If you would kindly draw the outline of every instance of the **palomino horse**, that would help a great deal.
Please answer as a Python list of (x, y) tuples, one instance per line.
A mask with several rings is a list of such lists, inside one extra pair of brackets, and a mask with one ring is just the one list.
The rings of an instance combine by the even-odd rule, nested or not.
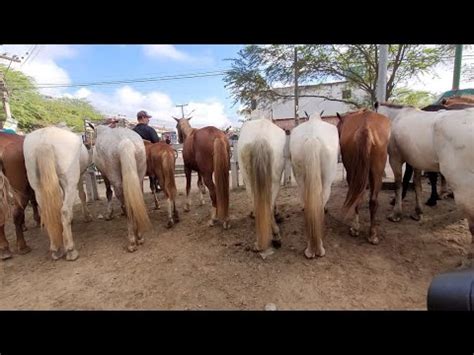
[(73, 213), (72, 209), (76, 198), (76, 188), (79, 192), (84, 216), (86, 221), (91, 221), (92, 219), (86, 205), (86, 197), (83, 184), (83, 175), (90, 164), (89, 154), (80, 137), (68, 130), (55, 127), (46, 127), (26, 135), (23, 146), (28, 179), (35, 192), (40, 209), (41, 223), (46, 227), (50, 240), (51, 256), (55, 261), (64, 255), (62, 245), (66, 254), (66, 259), (71, 261), (77, 259), (79, 255), (74, 245), (71, 228)]
[(17, 252), (20, 254), (25, 254), (31, 251), (24, 238), (24, 210), (30, 200), (33, 208), (35, 220), (38, 226), (40, 221), (37, 204), (35, 198), (34, 192), (28, 182), (23, 151), (23, 147), (24, 137), (19, 135), (0, 132), (0, 198), (1, 202), (0, 211), (0, 260), (4, 260), (12, 257), (5, 234), (5, 220), (10, 210), (8, 199), (8, 193), (14, 194), (14, 200), (15, 206), (13, 216), (17, 240)]
[(317, 112), (307, 121), (293, 128), (290, 138), (290, 147), (291, 161), (296, 181), (299, 187), (301, 198), (304, 204), (304, 217), (306, 226), (307, 246), (304, 253), (307, 258), (312, 258), (325, 255), (325, 250), (323, 246), (324, 226), (324, 209), (330, 195), (332, 184), (336, 176), (339, 147), (339, 140), (337, 128), (333, 125), (323, 121)]
[[(190, 207), (190, 199), (189, 195), (191, 184), (191, 175), (192, 171), (197, 171), (202, 176), (207, 187), (212, 201), (211, 219), (208, 226), (213, 226), (218, 218), (223, 222), (223, 228), (228, 229), (230, 225), (229, 222), (229, 181), (230, 159), (230, 146), (227, 137), (224, 132), (214, 127), (210, 126), (198, 129), (192, 128), (189, 123), (190, 118), (182, 118), (180, 119), (173, 117), (177, 122), (177, 126), (179, 142), (183, 144), (183, 156), (186, 179), (186, 200), (185, 211), (189, 211)], [(202, 189), (200, 189), (202, 195)]]
[[(146, 156), (145, 147), (142, 138), (135, 132), (127, 128), (113, 128), (103, 125), (99, 125), (95, 128), (96, 136), (93, 157), (94, 162), (104, 178), (104, 182), (113, 186), (114, 192), (127, 216), (128, 236), (128, 242), (127, 251), (132, 252), (137, 250), (137, 246), (144, 243), (144, 233), (152, 227), (145, 206), (143, 194), (143, 180), (146, 173)], [(112, 195), (111, 190), (107, 192), (108, 207), (105, 218), (109, 220), (113, 218)]]
[(399, 221), (402, 213), (401, 196), (401, 169), (403, 162), (407, 162), (415, 168), (416, 213), (415, 219), (420, 220), (422, 213), (420, 199), (421, 191), (420, 170), (439, 172), (443, 174), (453, 190), (456, 201), (467, 215), (471, 233), (474, 233), (474, 141), (474, 108), (460, 110), (429, 112), (419, 110), (412, 107), (405, 107), (399, 105), (376, 103), (377, 110), (392, 120), (392, 134), (389, 146), (390, 164), (394, 173), (396, 186), (396, 200), (393, 214), (389, 217), (393, 221)]
[(238, 160), (245, 186), (253, 206), (256, 226), (256, 242), (253, 250), (260, 252), (263, 258), (270, 250), (270, 236), (273, 231), (273, 238), (272, 243), (274, 247), (281, 247), (280, 232), (273, 213), (276, 198), (280, 189), (282, 174), (285, 162), (284, 153), (286, 138), (285, 131), (268, 119), (262, 118), (249, 120), (244, 123), (241, 129), (238, 144)]
[(367, 240), (373, 244), (379, 244), (377, 229), (376, 214), (378, 203), (377, 198), (382, 186), (382, 179), (387, 159), (387, 148), (390, 137), (390, 119), (371, 111), (363, 110), (352, 113), (348, 113), (342, 117), (338, 114), (340, 119), (338, 126), (343, 164), (347, 172), (348, 192), (344, 204), (344, 208), (348, 214), (355, 208), (355, 217), (350, 231), (352, 236), (358, 236), (360, 227), (358, 210), (368, 183), (370, 188), (370, 199), (369, 203), (370, 213), (370, 233)]
[[(147, 175), (150, 177), (157, 178), (159, 184), (164, 192), (168, 202), (168, 221), (167, 228), (172, 227), (175, 222), (179, 222), (179, 217), (176, 208), (175, 200), (177, 192), (175, 181), (175, 170), (176, 152), (171, 146), (163, 142), (154, 143), (154, 144), (144, 140), (146, 152), (147, 164)], [(159, 209), (158, 199), (154, 190), (153, 192), (156, 204)]]

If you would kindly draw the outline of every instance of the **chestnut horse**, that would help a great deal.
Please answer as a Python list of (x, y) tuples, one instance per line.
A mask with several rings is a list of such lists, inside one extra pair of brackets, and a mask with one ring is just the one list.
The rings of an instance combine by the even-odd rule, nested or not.
[(24, 229), (24, 211), (29, 201), (31, 201), (34, 213), (34, 219), (39, 227), (40, 220), (37, 203), (35, 197), (34, 192), (28, 182), (23, 151), (23, 147), (24, 137), (16, 134), (11, 134), (0, 132), (0, 202), (0, 260), (4, 260), (12, 257), (5, 234), (5, 220), (10, 211), (8, 196), (10, 193), (14, 195), (14, 203), (15, 205), (13, 215), (17, 240), (17, 252), (20, 254), (25, 254), (32, 250), (27, 245), (23, 235)]
[(186, 195), (187, 199), (185, 207), (185, 211), (189, 211), (190, 207), (190, 200), (189, 195), (191, 184), (191, 175), (192, 171), (197, 171), (202, 177), (209, 191), (210, 197), (212, 201), (211, 218), (209, 222), (209, 226), (213, 226), (218, 219), (222, 221), (224, 229), (229, 229), (229, 181), (230, 159), (230, 145), (227, 137), (225, 133), (215, 127), (209, 126), (198, 129), (192, 128), (189, 123), (190, 118), (182, 118), (180, 119), (173, 117), (177, 122), (177, 126), (179, 142), (183, 144), (183, 156), (186, 179)]
[(352, 236), (358, 236), (360, 227), (358, 210), (368, 183), (370, 188), (370, 233), (368, 237), (368, 242), (378, 245), (379, 241), (376, 224), (376, 213), (378, 205), (377, 198), (382, 186), (382, 179), (387, 159), (387, 152), (391, 131), (391, 122), (387, 117), (368, 110), (362, 110), (341, 116), (337, 114), (340, 120), (337, 127), (339, 132), (342, 158), (344, 166), (347, 172), (347, 178), (349, 189), (344, 204), (345, 211), (349, 214), (355, 207), (355, 217), (350, 231)]
[[(179, 217), (176, 208), (175, 200), (177, 192), (175, 181), (175, 171), (176, 151), (169, 145), (163, 142), (154, 143), (144, 140), (146, 153), (147, 167), (147, 175), (151, 178), (157, 178), (161, 189), (163, 190), (168, 201), (168, 221), (167, 228), (173, 227), (174, 223), (179, 222)], [(154, 195), (156, 205), (158, 209), (159, 207), (158, 199), (156, 195), (156, 191), (152, 191)]]

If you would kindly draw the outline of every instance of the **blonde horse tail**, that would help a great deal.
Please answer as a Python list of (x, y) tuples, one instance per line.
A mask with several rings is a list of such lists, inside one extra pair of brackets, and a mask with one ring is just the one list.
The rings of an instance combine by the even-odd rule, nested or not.
[(3, 162), (0, 156), (0, 208), (4, 215), (4, 217), (8, 217), (8, 219), (11, 215), (11, 210), (9, 200), (9, 196), (12, 192), (12, 189), (9, 182), (8, 178), (4, 175), (3, 170)]
[(61, 211), (63, 203), (63, 194), (56, 169), (56, 160), (53, 145), (40, 145), (36, 150), (36, 158), (37, 172), (39, 183), (39, 195), (42, 202), (40, 209), (41, 224), (45, 226), (49, 236), (54, 245), (59, 249), (63, 244), (63, 237), (62, 239), (63, 230), (61, 216)]
[(128, 138), (119, 143), (119, 149), (121, 168), (123, 183), (124, 202), (126, 207), (127, 217), (134, 225), (137, 233), (142, 234), (152, 228), (147, 212), (142, 191), (141, 183), (138, 176), (136, 159), (135, 156), (135, 146)]
[(229, 154), (226, 143), (225, 138), (219, 137), (214, 140), (214, 155), (213, 159), (214, 169), (214, 174), (216, 189), (216, 200), (217, 217), (221, 220), (225, 220), (228, 218), (229, 202), (229, 171), (230, 167)]
[(270, 246), (272, 226), (272, 213), (271, 208), (272, 186), (272, 167), (273, 153), (271, 148), (266, 140), (258, 140), (248, 145), (243, 155), (243, 162), (248, 173), (249, 181), (253, 196), (257, 239), (257, 248), (261, 251), (265, 250)]
[(349, 188), (343, 207), (345, 210), (346, 216), (351, 213), (356, 205), (360, 202), (364, 195), (369, 176), (370, 164), (370, 155), (373, 142), (371, 133), (368, 127), (362, 127), (355, 135), (356, 142), (354, 151), (351, 154), (350, 168), (352, 172), (349, 184)]
[(324, 231), (324, 211), (322, 189), (322, 183), (320, 157), (321, 144), (319, 140), (315, 139), (311, 139), (304, 142), (304, 215), (307, 233), (310, 246), (311, 258), (316, 250), (318, 255), (325, 252), (321, 250)]
[(164, 182), (163, 182), (165, 190), (168, 196), (171, 201), (175, 201), (176, 196), (177, 192), (175, 181), (175, 155), (173, 150), (164, 150), (162, 158), (162, 174)]

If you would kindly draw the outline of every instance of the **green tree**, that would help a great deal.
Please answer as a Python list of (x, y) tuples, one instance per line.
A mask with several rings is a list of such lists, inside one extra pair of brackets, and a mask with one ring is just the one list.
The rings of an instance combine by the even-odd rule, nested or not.
[[(50, 98), (40, 94), (36, 88), (34, 80), (20, 72), (10, 69), (5, 75), (5, 80), (9, 90), (10, 106), (12, 115), (18, 122), (19, 128), (25, 132), (29, 132), (35, 129), (64, 122), (74, 131), (79, 132), (83, 131), (83, 118), (88, 118), (92, 120), (98, 120), (102, 119), (102, 114), (98, 111), (88, 102), (82, 99), (58, 98)], [(0, 119), (5, 119), (3, 110), (0, 110)], [(0, 65), (0, 71), (5, 72), (7, 67)]]
[(414, 106), (420, 108), (433, 104), (436, 100), (437, 96), (429, 91), (423, 91), (411, 90), (407, 88), (400, 88), (394, 90), (392, 97), (392, 101), (396, 103)]
[[(236, 58), (231, 59), (231, 68), (224, 77), (225, 84), (235, 101), (243, 105), (245, 110), (250, 109), (252, 100), (256, 98), (272, 100), (278, 97), (292, 98), (292, 95), (281, 95), (272, 90), (272, 86), (277, 82), (292, 86), (294, 79), (294, 71), (296, 66), (300, 83), (323, 82), (328, 79), (333, 80), (347, 80), (349, 84), (357, 87), (367, 92), (368, 102), (356, 102), (348, 100), (336, 100), (359, 106), (375, 102), (376, 98), (376, 85), (378, 78), (378, 52), (377, 45), (297, 45), (298, 55), (296, 65), (294, 59), (294, 45), (250, 45), (240, 50)], [(388, 76), (386, 90), (386, 100), (392, 97), (394, 90), (408, 80), (419, 75), (432, 72), (436, 65), (447, 60), (453, 52), (453, 46), (445, 45), (428, 46), (424, 45), (401, 45), (389, 45), (388, 68)], [(335, 99), (317, 95), (306, 95), (331, 99)]]

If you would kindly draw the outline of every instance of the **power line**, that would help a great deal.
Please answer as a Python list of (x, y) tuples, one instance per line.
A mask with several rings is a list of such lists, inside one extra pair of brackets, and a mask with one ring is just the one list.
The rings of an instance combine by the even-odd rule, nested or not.
[(26, 58), (20, 66), (21, 69), (26, 63), (29, 59), (37, 47), (37, 45), (34, 45), (34, 46), (30, 48), (31, 49), (27, 52), (27, 56)]

